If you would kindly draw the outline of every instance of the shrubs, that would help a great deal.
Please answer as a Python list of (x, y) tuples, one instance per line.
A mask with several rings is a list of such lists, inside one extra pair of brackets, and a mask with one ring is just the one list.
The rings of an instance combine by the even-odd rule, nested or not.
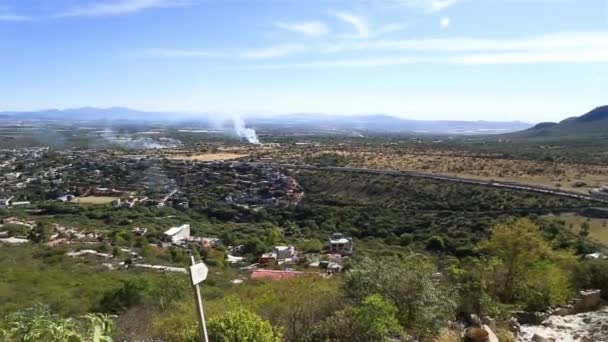
[(574, 295), (575, 281), (572, 275), (577, 262), (573, 253), (567, 250), (555, 250), (543, 237), (541, 232), (535, 224), (525, 218), (519, 220), (497, 225), (491, 238), (480, 244), (480, 250), (484, 255), (483, 259), (468, 258), (461, 261), (460, 266), (451, 268), (452, 280), (458, 284), (461, 299), (460, 310), (465, 313), (474, 313), (484, 315), (502, 316), (511, 307), (519, 307), (526, 310), (536, 311), (567, 302)]
[(436, 270), (433, 264), (421, 256), (411, 256), (404, 260), (391, 260), (374, 262), (370, 260), (366, 260), (356, 266), (346, 275), (345, 288), (347, 293), (358, 305), (364, 302), (369, 295), (382, 294), (386, 300), (397, 308), (396, 316), (402, 326), (410, 333), (421, 336), (432, 336), (445, 327), (449, 319), (453, 316), (455, 304), (451, 290), (440, 283), (436, 276)]
[(252, 342), (282, 342), (282, 333), (273, 327), (269, 322), (264, 320), (254, 313), (246, 309), (241, 308), (230, 311), (219, 317), (210, 320), (208, 324), (208, 331), (210, 340), (218, 342), (239, 342), (243, 341)]

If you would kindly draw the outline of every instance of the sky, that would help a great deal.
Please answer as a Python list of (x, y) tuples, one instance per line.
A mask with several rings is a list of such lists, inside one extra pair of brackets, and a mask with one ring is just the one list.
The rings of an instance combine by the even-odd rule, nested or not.
[(0, 110), (29, 110), (91, 106), (103, 107), (122, 106), (143, 110), (192, 112), (248, 115), (300, 113), (355, 114), (388, 114), (412, 119), (517, 120), (529, 122), (552, 121), (583, 114), (597, 106), (608, 104), (608, 0), (37, 0), (0, 0)]

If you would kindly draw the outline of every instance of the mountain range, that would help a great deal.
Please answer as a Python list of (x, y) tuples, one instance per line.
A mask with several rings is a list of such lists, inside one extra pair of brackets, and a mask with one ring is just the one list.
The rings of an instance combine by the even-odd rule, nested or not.
[[(445, 134), (492, 134), (519, 131), (532, 127), (532, 124), (517, 121), (507, 122), (484, 121), (442, 120), (417, 120), (405, 119), (383, 114), (348, 116), (341, 116), (312, 113), (298, 113), (285, 115), (248, 117), (246, 121), (247, 126), (260, 130), (284, 131), (288, 132), (301, 131), (315, 131), (352, 133), (371, 132)], [(178, 123), (189, 122), (201, 127), (217, 126), (217, 115), (167, 112), (155, 112), (141, 111), (120, 107), (103, 108), (85, 107), (76, 109), (31, 111), (24, 112), (12, 111), (0, 112), (0, 123), (5, 122), (47, 121), (65, 123), (71, 122), (120, 121), (147, 123), (153, 122)]]

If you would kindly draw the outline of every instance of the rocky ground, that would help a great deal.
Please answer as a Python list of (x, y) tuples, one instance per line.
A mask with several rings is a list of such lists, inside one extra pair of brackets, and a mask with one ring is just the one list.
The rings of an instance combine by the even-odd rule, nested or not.
[(522, 325), (518, 341), (525, 342), (529, 341), (540, 342), (550, 341), (559, 342), (608, 342), (608, 307), (604, 307), (597, 311), (582, 313), (574, 315), (562, 316), (552, 315), (540, 325)]

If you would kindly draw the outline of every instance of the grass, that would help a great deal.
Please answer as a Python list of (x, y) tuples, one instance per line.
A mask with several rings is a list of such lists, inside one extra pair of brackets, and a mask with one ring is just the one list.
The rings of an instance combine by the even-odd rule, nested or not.
[(587, 218), (574, 213), (568, 213), (557, 216), (550, 216), (557, 220), (563, 221), (565, 222), (565, 226), (573, 232), (578, 233), (581, 229), (583, 222), (588, 222), (590, 226), (589, 235), (591, 239), (600, 243), (604, 245), (608, 246), (608, 219)]
[(172, 155), (169, 159), (179, 160), (210, 161), (215, 161), (232, 160), (241, 158), (247, 156), (247, 154), (227, 153), (201, 153), (203, 154), (183, 155)]
[(83, 204), (108, 204), (117, 199), (119, 199), (117, 197), (105, 196), (87, 196), (85, 197), (79, 197), (74, 199), (73, 201), (74, 203)]

